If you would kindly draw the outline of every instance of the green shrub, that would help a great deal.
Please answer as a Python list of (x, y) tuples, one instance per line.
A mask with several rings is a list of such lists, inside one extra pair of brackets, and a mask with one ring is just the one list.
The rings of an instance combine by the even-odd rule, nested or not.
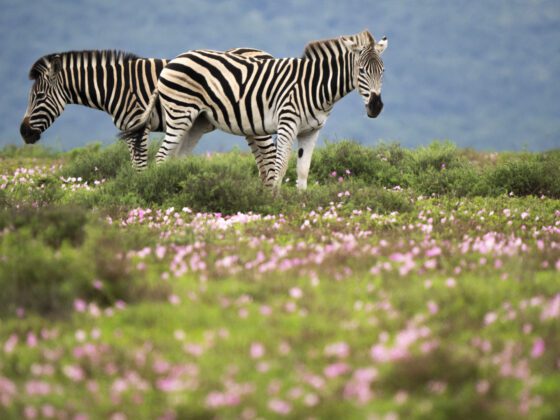
[(460, 152), (454, 144), (450, 142), (442, 142), (436, 141), (425, 147), (421, 147), (413, 151), (408, 152), (407, 164), (408, 168), (406, 168), (408, 173), (416, 175), (431, 169), (438, 170), (447, 169), (451, 169), (462, 166), (465, 162)]
[(18, 232), (3, 235), (1, 239), (2, 250), (1, 255), (3, 261), (0, 267), (0, 287), (3, 291), (0, 295), (0, 312), (2, 316), (14, 313), (19, 308), (23, 308), (27, 311), (34, 312), (47, 316), (53, 316), (65, 314), (71, 309), (73, 300), (91, 278), (89, 274), (88, 265), (78, 258), (78, 251), (68, 245), (64, 245), (57, 250), (43, 244), (39, 239), (35, 238), (30, 228), (22, 228)]
[(111, 305), (117, 301), (134, 302), (140, 300), (160, 300), (169, 294), (169, 285), (148, 276), (146, 272), (136, 268), (136, 262), (127, 256), (128, 251), (147, 245), (135, 237), (133, 228), (125, 232), (113, 227), (95, 223), (87, 226), (80, 245), (74, 245), (68, 241), (62, 241), (58, 248), (53, 248), (51, 242), (53, 235), (34, 232), (35, 224), (38, 220), (34, 214), (28, 224), (20, 226), (16, 231), (9, 231), (0, 236), (0, 297), (0, 316), (13, 315), (18, 308), (47, 317), (62, 317), (71, 312), (75, 299), (84, 299), (88, 302), (94, 302), (102, 306)]
[(447, 169), (438, 170), (432, 167), (428, 167), (425, 171), (419, 173), (410, 181), (415, 191), (420, 194), (428, 196), (435, 195), (449, 195), (455, 197), (460, 197), (486, 194), (485, 185), (483, 181), (480, 177), (480, 173), (473, 167), (469, 165), (464, 165)]
[(84, 226), (87, 221), (87, 216), (84, 210), (78, 207), (57, 207), (51, 206), (42, 208), (32, 207), (23, 207), (8, 209), (0, 212), (0, 230), (7, 228), (11, 228), (19, 230), (27, 227), (34, 238), (40, 238), (48, 245), (55, 248), (60, 247), (64, 241), (68, 241), (71, 245), (78, 246), (83, 242), (84, 236)]
[(560, 198), (560, 153), (556, 152), (550, 152), (548, 153), (532, 154), (526, 153), (511, 158), (500, 163), (492, 170), (487, 173), (486, 180), (492, 192), (496, 195), (503, 193), (512, 193), (519, 196), (532, 195), (544, 195), (555, 198)]
[(159, 206), (190, 207), (197, 211), (221, 212), (228, 213), (240, 211), (249, 211), (267, 203), (271, 198), (270, 193), (264, 190), (257, 175), (257, 170), (252, 157), (236, 152), (231, 152), (226, 155), (216, 155), (209, 158), (198, 156), (170, 160), (160, 165), (150, 165), (145, 171), (137, 172), (131, 168), (123, 168), (115, 179), (97, 192), (95, 199), (97, 204), (111, 204), (131, 206)]
[(60, 174), (64, 177), (69, 177), (82, 178), (82, 180), (91, 183), (96, 180), (114, 178), (121, 169), (131, 166), (129, 151), (125, 143), (121, 141), (115, 143), (103, 148), (98, 144), (89, 145), (82, 149), (77, 149), (68, 153), (69, 162), (64, 167)]
[(321, 184), (332, 182), (337, 182), (339, 177), (361, 180), (369, 184), (390, 187), (401, 185), (403, 181), (400, 172), (399, 164), (403, 157), (402, 149), (397, 145), (383, 145), (373, 148), (361, 145), (353, 141), (342, 141), (335, 143), (328, 143), (322, 148), (318, 148), (314, 154), (312, 161), (310, 173), (310, 182), (317, 181)]

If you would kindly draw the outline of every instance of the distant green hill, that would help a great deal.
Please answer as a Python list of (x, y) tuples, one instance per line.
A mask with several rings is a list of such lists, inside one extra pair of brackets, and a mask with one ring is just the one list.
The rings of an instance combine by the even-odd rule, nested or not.
[[(158, 2), (125, 0), (115, 3), (86, 1), (37, 3), (3, 0), (0, 22), (0, 80), (2, 91), (0, 99), (0, 145), (20, 142), (18, 127), (25, 110), (30, 81), (26, 79), (30, 65), (42, 54), (72, 49), (119, 48), (145, 56), (172, 57), (185, 50), (195, 48), (223, 49), (241, 46), (262, 48), (277, 56), (298, 56), (308, 41), (369, 29), (377, 36), (388, 35), (390, 44), (385, 56), (386, 72), (383, 93), (385, 109), (377, 121), (366, 118), (361, 101), (354, 93), (336, 107), (320, 138), (354, 138), (366, 144), (373, 144), (380, 139), (400, 141), (405, 146), (423, 145), (434, 139), (451, 139), (461, 146), (498, 150), (517, 149), (544, 150), (560, 145), (560, 8), (556, 0), (502, 2), (496, 0), (484, 2), (435, 0), (418, 2), (371, 3), (364, 0), (343, 2), (332, 0), (321, 2), (303, 1), (282, 3), (243, 1), (233, 3), (223, 0), (211, 2), (181, 1)], [(43, 142), (63, 148), (72, 148), (94, 140), (112, 141), (116, 132), (109, 119), (101, 113), (70, 106), (63, 116), (45, 134)], [(202, 141), (197, 150), (222, 150), (245, 143), (240, 139), (223, 134), (214, 134), (211, 141)]]

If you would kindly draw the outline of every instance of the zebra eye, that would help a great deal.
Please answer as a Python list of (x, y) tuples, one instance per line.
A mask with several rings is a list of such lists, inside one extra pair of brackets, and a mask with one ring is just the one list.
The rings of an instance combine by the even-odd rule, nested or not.
[(45, 93), (43, 92), (37, 92), (35, 96), (36, 96), (36, 99), (41, 100), (43, 100), (45, 97)]

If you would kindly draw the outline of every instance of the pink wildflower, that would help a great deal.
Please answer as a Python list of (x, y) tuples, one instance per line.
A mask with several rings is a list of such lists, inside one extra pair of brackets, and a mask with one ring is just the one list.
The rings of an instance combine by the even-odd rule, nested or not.
[(534, 341), (533, 346), (531, 352), (531, 357), (534, 358), (538, 358), (542, 356), (545, 350), (545, 343), (543, 339), (542, 338), (538, 338)]
[(255, 359), (263, 357), (265, 353), (265, 349), (263, 345), (262, 344), (258, 342), (254, 342), (253, 344), (252, 342), (250, 349), (250, 353), (251, 357)]
[(289, 292), (291, 297), (295, 299), (300, 299), (303, 295), (303, 293), (301, 289), (297, 287), (292, 287)]
[(274, 412), (281, 415), (286, 415), (290, 413), (292, 409), (292, 407), (290, 403), (286, 401), (275, 398), (269, 401), (268, 406), (269, 409)]

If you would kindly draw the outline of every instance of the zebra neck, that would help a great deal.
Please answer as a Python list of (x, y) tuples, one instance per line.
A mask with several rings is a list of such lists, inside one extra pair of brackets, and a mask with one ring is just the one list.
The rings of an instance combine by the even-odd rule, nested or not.
[(303, 58), (308, 61), (311, 65), (314, 76), (312, 80), (315, 90), (320, 96), (323, 109), (330, 109), (334, 104), (356, 88), (356, 82), (354, 74), (355, 62), (355, 55), (351, 52), (342, 47), (337, 43), (332, 42), (327, 45), (323, 43), (315, 48), (307, 48)]
[(123, 54), (110, 51), (83, 51), (69, 53), (61, 57), (62, 61), (63, 77), (67, 102), (71, 104), (79, 104), (92, 108), (102, 110), (112, 115), (115, 122), (120, 121), (123, 114), (127, 113), (136, 104), (136, 99), (131, 91), (131, 81), (130, 64), (135, 58), (123, 58)]

